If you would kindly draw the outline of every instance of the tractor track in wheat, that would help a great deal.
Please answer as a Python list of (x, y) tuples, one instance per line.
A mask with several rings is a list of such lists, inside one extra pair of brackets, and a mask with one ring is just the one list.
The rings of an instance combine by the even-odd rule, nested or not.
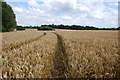
[(63, 39), (59, 34), (55, 33), (53, 33), (57, 36), (57, 40), (56, 51), (54, 61), (54, 70), (52, 72), (52, 76), (55, 78), (65, 78), (66, 77), (65, 73), (66, 75), (67, 60), (67, 57), (64, 45), (63, 44)]
[(2, 48), (2, 51), (7, 51), (11, 50), (16, 49), (24, 45), (31, 43), (40, 39), (46, 35), (46, 33), (42, 33), (44, 34), (36, 38), (22, 42), (18, 44), (12, 45), (5, 48)]

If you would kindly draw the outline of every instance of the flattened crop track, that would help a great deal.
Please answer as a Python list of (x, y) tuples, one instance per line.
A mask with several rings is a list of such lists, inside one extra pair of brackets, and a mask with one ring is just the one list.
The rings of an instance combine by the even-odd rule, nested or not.
[(15, 49), (27, 44), (32, 43), (30, 42), (37, 41), (39, 39), (41, 39), (44, 35), (45, 37), (46, 33), (42, 33), (44, 34), (36, 38), (29, 40), (28, 40), (24, 42), (22, 42), (18, 44), (9, 46), (10, 47), (2, 48), (2, 51), (6, 51)]
[(57, 43), (55, 56), (54, 61), (54, 70), (52, 72), (52, 76), (55, 78), (65, 78), (66, 76), (65, 77), (66, 72), (67, 60), (66, 52), (63, 44), (63, 40), (61, 36), (56, 33), (54, 33), (57, 37)]

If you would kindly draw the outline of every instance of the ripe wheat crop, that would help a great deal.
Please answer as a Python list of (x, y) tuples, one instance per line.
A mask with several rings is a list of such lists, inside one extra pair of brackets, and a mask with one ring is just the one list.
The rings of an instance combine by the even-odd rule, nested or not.
[(66, 50), (65, 53), (67, 56), (67, 61), (68, 61), (67, 65), (67, 69), (66, 76), (69, 78), (88, 78), (101, 78), (106, 77), (111, 78), (115, 77), (116, 72), (115, 71), (115, 66), (118, 65), (118, 46), (118, 32), (116, 31), (58, 31), (57, 33), (63, 37), (63, 41), (65, 49)]
[(2, 64), (3, 62), (2, 69), (2, 76), (5, 78), (62, 78), (60, 77), (69, 78), (115, 78), (118, 73), (116, 68), (119, 64), (118, 40), (118, 31), (80, 31), (66, 30), (46, 31), (39, 31), (27, 30), (29, 31), (18, 32), (2, 33), (3, 38), (2, 43)]
[[(8, 51), (3, 51), (2, 54), (3, 58), (2, 62), (3, 60), (3, 65), (2, 74), (4, 78), (50, 78), (51, 76), (51, 72), (53, 65), (53, 59), (55, 51), (54, 49), (56, 45), (55, 42), (56, 44), (56, 36), (53, 34), (50, 33), (44, 36), (40, 39), (36, 41), (34, 41), (28, 44), (21, 46), (18, 48)], [(40, 33), (35, 34), (38, 35), (42, 33)]]

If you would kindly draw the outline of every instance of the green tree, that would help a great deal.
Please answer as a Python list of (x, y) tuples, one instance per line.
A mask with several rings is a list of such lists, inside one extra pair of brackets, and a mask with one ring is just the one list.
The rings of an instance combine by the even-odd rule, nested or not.
[[(15, 15), (10, 5), (9, 6), (6, 2), (2, 2), (2, 32), (6, 32), (13, 31), (16, 27), (16, 20)], [(0, 0), (0, 2), (1, 2), (1, 1)]]

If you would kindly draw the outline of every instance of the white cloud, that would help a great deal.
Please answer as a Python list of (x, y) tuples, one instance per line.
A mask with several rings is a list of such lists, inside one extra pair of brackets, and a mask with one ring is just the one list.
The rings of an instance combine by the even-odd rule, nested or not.
[(27, 3), (31, 6), (34, 7), (39, 7), (39, 4), (35, 1), (37, 0), (31, 0)]
[(117, 9), (113, 8), (111, 8), (107, 6), (101, 2), (102, 3), (88, 2), (82, 2), (80, 3), (76, 0), (44, 0), (40, 0), (44, 3), (40, 4), (36, 1), (38, 0), (33, 0), (30, 2), (28, 2), (29, 6), (28, 8), (23, 8), (15, 6), (13, 6), (13, 8), (16, 14), (18, 23), (20, 25), (34, 25), (49, 24), (53, 24), (51, 23), (58, 24), (71, 24), (88, 25), (92, 25), (100, 27), (108, 27), (117, 26), (118, 18), (117, 20), (118, 14)]
[(17, 7), (12, 8), (14, 9), (14, 11), (18, 12), (22, 12), (23, 10), (24, 9)]
[(80, 9), (82, 11), (89, 11), (89, 8), (86, 6), (81, 6)]
[(44, 8), (47, 13), (47, 11), (52, 12), (61, 12), (68, 13), (72, 11), (74, 9), (76, 9), (77, 5), (77, 1), (75, 0), (53, 0), (55, 1), (51, 0), (43, 0), (44, 5), (43, 3), (40, 7)]
[(111, 3), (108, 5), (113, 6), (118, 6), (119, 3), (117, 2), (113, 2), (115, 3)]
[(118, 3), (114, 3), (113, 5), (118, 6)]
[(68, 20), (73, 18), (70, 16), (65, 15), (64, 17), (63, 15), (63, 19)]
[[(79, 2), (119, 2), (119, 0), (76, 0)], [(6, 0), (4, 1), (11, 2), (28, 2), (32, 0)], [(35, 0), (38, 1), (51, 1), (49, 0)], [(66, 0), (61, 0), (64, 1)], [(50, 0), (52, 1), (54, 0)]]

